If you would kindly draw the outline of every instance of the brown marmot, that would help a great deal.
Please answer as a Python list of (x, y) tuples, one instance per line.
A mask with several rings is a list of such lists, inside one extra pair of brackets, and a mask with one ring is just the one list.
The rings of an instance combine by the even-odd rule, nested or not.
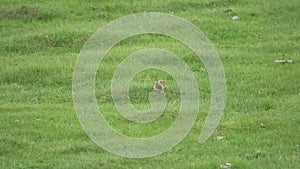
[(164, 80), (159, 80), (154, 86), (154, 90), (155, 92), (163, 94), (164, 92), (164, 84), (167, 82)]

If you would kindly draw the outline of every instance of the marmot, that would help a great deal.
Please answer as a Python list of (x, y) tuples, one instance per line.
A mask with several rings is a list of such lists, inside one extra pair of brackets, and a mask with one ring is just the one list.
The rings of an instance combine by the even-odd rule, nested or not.
[(167, 82), (164, 80), (159, 80), (154, 86), (154, 90), (155, 92), (163, 94), (164, 92), (164, 84)]

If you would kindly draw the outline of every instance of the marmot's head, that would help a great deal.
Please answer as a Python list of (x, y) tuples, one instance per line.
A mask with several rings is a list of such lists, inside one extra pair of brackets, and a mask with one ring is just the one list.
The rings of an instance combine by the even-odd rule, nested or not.
[(158, 82), (163, 85), (167, 82), (164, 80), (159, 80)]

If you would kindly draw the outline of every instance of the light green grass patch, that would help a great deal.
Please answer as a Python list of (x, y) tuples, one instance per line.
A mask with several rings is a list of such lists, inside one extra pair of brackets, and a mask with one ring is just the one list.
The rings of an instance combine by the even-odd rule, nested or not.
[[(2, 0), (0, 6), (0, 168), (208, 168), (217, 168), (221, 163), (232, 162), (233, 168), (266, 169), (293, 169), (299, 167), (300, 149), (299, 141), (300, 111), (300, 72), (299, 65), (300, 23), (299, 2), (295, 0), (286, 1), (282, 0), (268, 1), (211, 0), (193, 1), (182, 0), (174, 1), (115, 1), (18, 1)], [(202, 69), (205, 65), (185, 46), (173, 39), (158, 35), (142, 35), (129, 38), (116, 45), (105, 57), (98, 70), (95, 92), (99, 107), (110, 124), (118, 131), (133, 137), (146, 137), (155, 135), (169, 128), (176, 118), (179, 106), (179, 88), (171, 76), (158, 70), (143, 71), (135, 77), (130, 86), (130, 98), (136, 108), (143, 110), (149, 107), (148, 95), (157, 80), (167, 79), (166, 88), (168, 103), (166, 111), (157, 121), (144, 125), (131, 122), (120, 115), (115, 109), (110, 93), (111, 79), (114, 71), (122, 60), (132, 53), (145, 48), (160, 48), (169, 50), (186, 62), (193, 72), (198, 84), (201, 97), (201, 109), (193, 128), (185, 139), (169, 151), (158, 156), (145, 159), (132, 159), (116, 156), (97, 146), (84, 132), (73, 108), (72, 95), (72, 76), (77, 57), (85, 42), (103, 25), (128, 14), (147, 11), (166, 12), (183, 18), (194, 24), (211, 40), (219, 54), (225, 70), (227, 85), (227, 96), (225, 113), (215, 133), (202, 145), (197, 142), (210, 105), (210, 86), (208, 74)], [(275, 59), (292, 59), (294, 64), (274, 64)], [(224, 140), (216, 141), (212, 138), (219, 135), (225, 136)], [(238, 21), (231, 20), (234, 15), (240, 16)], [(262, 121), (267, 127), (259, 128)], [(224, 11), (232, 8), (232, 14)], [(37, 99), (37, 103), (32, 103), (32, 99)]]

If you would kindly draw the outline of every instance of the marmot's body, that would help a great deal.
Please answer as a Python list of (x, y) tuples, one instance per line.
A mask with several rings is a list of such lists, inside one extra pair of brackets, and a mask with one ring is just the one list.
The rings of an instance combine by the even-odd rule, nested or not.
[(164, 92), (164, 88), (165, 80), (159, 80), (154, 86), (154, 90), (155, 92), (163, 94)]

